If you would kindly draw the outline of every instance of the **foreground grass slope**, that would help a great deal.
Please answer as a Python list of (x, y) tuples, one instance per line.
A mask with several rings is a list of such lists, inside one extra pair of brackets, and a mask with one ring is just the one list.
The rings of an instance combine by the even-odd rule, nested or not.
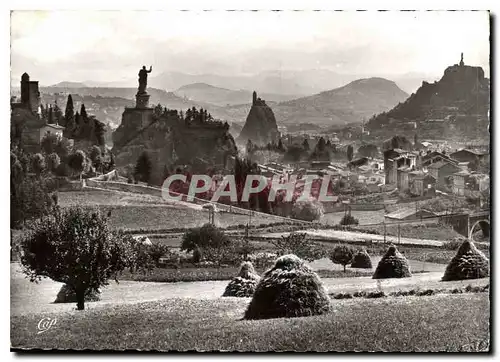
[(466, 345), (489, 339), (489, 295), (485, 293), (452, 295), (447, 294), (425, 297), (395, 297), (377, 300), (332, 300), (332, 313), (315, 317), (245, 321), (241, 319), (249, 300), (240, 298), (228, 298), (213, 300), (181, 299), (169, 299), (161, 301), (99, 307), (82, 312), (72, 311), (57, 315), (57, 325), (45, 333), (36, 334), (36, 325), (41, 318), (54, 316), (41, 313), (11, 317), (11, 343), (12, 347), (63, 349), (97, 349), (186, 350), (293, 351), (432, 351), (457, 350)]

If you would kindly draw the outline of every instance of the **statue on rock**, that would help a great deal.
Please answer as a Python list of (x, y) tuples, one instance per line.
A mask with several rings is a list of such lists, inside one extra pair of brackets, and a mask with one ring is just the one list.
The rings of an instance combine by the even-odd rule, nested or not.
[(146, 93), (147, 81), (148, 73), (151, 73), (152, 71), (152, 65), (148, 71), (145, 66), (143, 66), (138, 75), (139, 75), (139, 81), (138, 94), (142, 94)]

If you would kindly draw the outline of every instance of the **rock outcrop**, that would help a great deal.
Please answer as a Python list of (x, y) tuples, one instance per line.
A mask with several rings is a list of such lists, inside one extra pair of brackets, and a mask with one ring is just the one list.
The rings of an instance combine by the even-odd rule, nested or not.
[(191, 109), (183, 116), (176, 110), (171, 110), (158, 106), (154, 109), (148, 109), (126, 108), (122, 117), (122, 122), (113, 134), (114, 152), (116, 165), (121, 169), (133, 167), (141, 153), (147, 151), (158, 174), (162, 174), (165, 166), (170, 167), (178, 165), (190, 165), (193, 171), (198, 167), (206, 168), (213, 167), (225, 167), (229, 156), (236, 156), (237, 150), (233, 137), (229, 134), (229, 124), (204, 118), (202, 110)]
[(279, 136), (279, 134), (275, 116), (271, 108), (261, 98), (257, 98), (255, 90), (253, 93), (253, 99), (252, 106), (248, 115), (244, 126), (238, 138), (238, 142), (245, 144), (250, 139), (255, 145), (265, 145), (271, 142), (276, 142)]
[(399, 104), (389, 111), (377, 115), (371, 118), (366, 126), (373, 132), (386, 132), (402, 125), (406, 122), (417, 122), (409, 130), (417, 128), (420, 136), (425, 135), (435, 135), (438, 131), (444, 138), (455, 135), (470, 137), (486, 136), (489, 122), (488, 112), (490, 105), (489, 95), (490, 91), (489, 79), (485, 77), (483, 69), (479, 67), (465, 65), (462, 58), (459, 64), (448, 67), (439, 81), (433, 83), (423, 82), (421, 87), (404, 102)]

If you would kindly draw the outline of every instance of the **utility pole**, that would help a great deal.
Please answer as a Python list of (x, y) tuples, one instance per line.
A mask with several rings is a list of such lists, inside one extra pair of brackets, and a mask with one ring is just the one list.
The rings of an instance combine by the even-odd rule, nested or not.
[(386, 227), (385, 218), (384, 221), (384, 245), (386, 242)]

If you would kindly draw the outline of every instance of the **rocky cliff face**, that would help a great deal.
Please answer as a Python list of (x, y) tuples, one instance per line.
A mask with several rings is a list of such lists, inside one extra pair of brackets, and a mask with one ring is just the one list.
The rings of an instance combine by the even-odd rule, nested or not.
[(393, 121), (424, 121), (440, 119), (453, 121), (468, 116), (475, 116), (475, 119), (486, 118), (489, 108), (489, 80), (485, 78), (483, 69), (479, 67), (467, 66), (462, 63), (448, 67), (445, 71), (443, 76), (438, 82), (430, 83), (424, 81), (421, 87), (404, 102), (399, 104), (391, 110), (373, 117), (368, 123), (368, 127), (374, 130), (380, 127), (386, 126)]
[(256, 92), (254, 92), (252, 106), (248, 115), (244, 126), (238, 138), (238, 142), (245, 143), (250, 139), (254, 144), (261, 145), (265, 145), (271, 142), (276, 142), (279, 135), (275, 116), (271, 108), (264, 101), (257, 97)]
[(159, 109), (147, 110), (126, 109), (123, 115), (122, 123), (113, 134), (115, 161), (119, 168), (130, 168), (134, 166), (140, 154), (145, 151), (150, 155), (152, 162), (156, 169), (152, 173), (162, 174), (165, 166), (172, 167), (178, 165), (189, 165), (194, 170), (205, 171), (206, 168), (215, 167), (224, 167), (227, 157), (236, 155), (237, 151), (233, 137), (229, 133), (229, 125), (220, 122), (200, 119), (198, 112), (194, 117), (191, 111), (187, 117), (181, 117), (176, 110)]

